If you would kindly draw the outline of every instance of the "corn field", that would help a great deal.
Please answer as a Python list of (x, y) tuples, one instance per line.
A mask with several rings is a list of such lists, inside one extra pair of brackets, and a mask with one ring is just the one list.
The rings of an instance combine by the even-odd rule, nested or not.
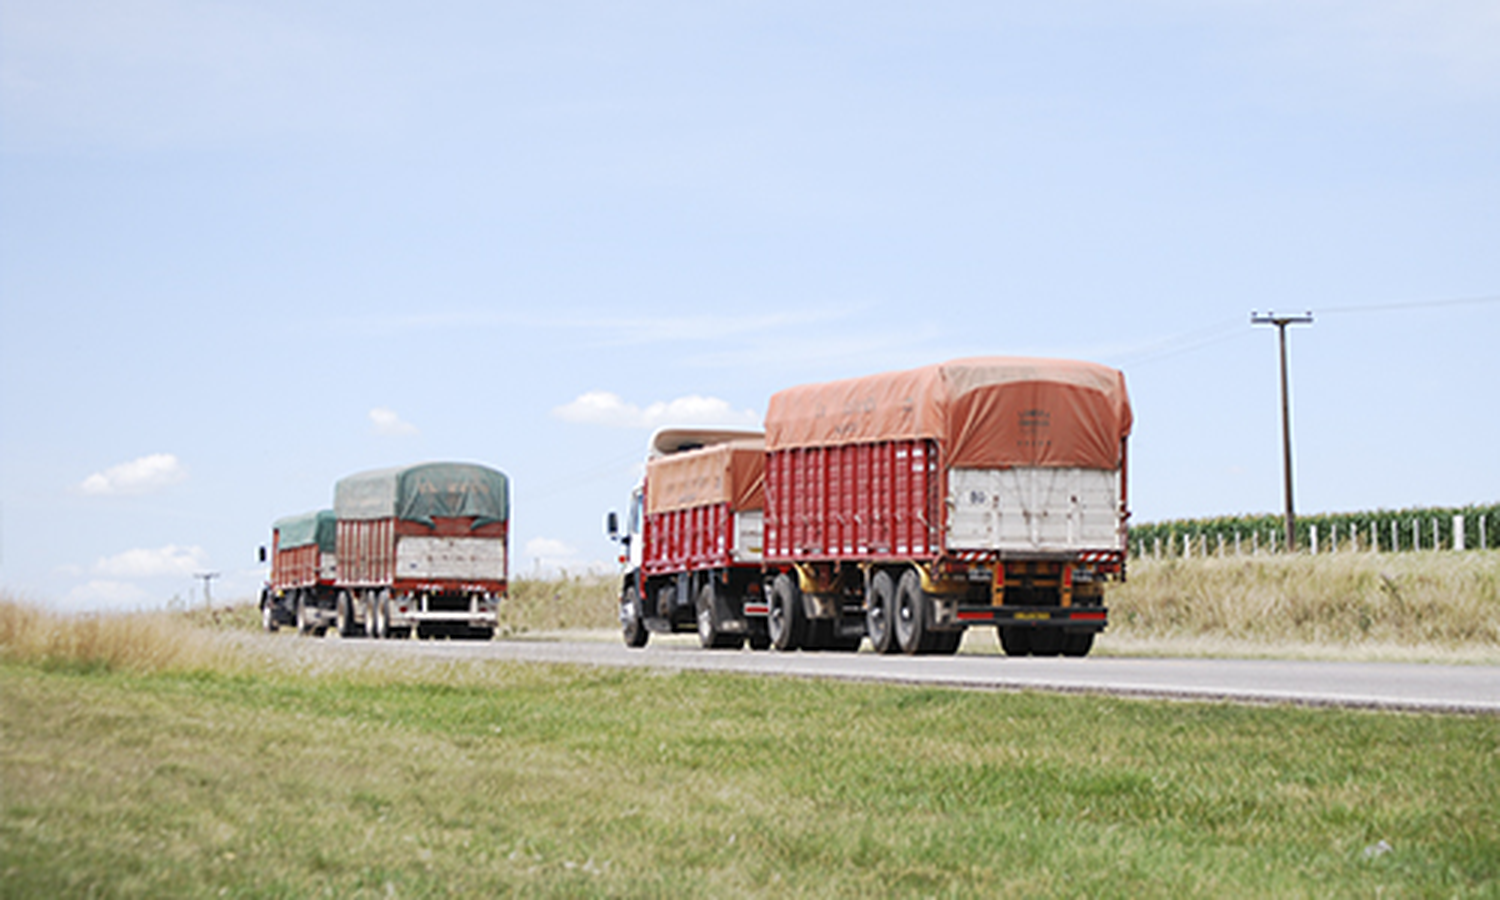
[[(1360, 551), (1399, 552), (1419, 550), (1500, 549), (1500, 504), (1451, 508), (1422, 508), (1297, 516), (1297, 551), (1322, 553)], [(1265, 514), (1198, 519), (1184, 519), (1133, 526), (1129, 529), (1128, 550), (1135, 557), (1161, 558), (1249, 555), (1286, 552), (1284, 520), (1281, 515)]]

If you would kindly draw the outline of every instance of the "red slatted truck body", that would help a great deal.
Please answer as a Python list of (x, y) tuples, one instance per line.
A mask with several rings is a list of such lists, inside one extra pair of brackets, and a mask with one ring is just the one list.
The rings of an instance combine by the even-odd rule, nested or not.
[(626, 543), (629, 567), (621, 586), (620, 612), (627, 645), (644, 646), (651, 632), (697, 631), (703, 647), (766, 646), (765, 619), (748, 620), (744, 608), (761, 602), (762, 513), (764, 445), (759, 432), (669, 428), (654, 435), (642, 485), (635, 493), (625, 534), (621, 534), (614, 513), (609, 516), (611, 536)]
[(336, 541), (340, 591), (336, 611), (337, 628), (344, 636), (406, 637), (415, 629), (418, 637), (441, 636), (487, 639), (493, 636), (498, 606), (506, 592), (509, 509), (508, 482), (504, 474), (484, 466), (465, 463), (427, 463), (361, 473), (341, 479), (335, 486)]
[(966, 627), (995, 625), (1007, 654), (1084, 655), (1107, 622), (1103, 583), (1123, 576), (1126, 532), (1126, 444), (1132, 420), (1122, 374), (1105, 366), (1063, 360), (986, 357), (791, 389), (772, 396), (766, 416), (765, 602), (745, 610), (752, 617), (766, 615), (768, 633), (777, 648), (854, 649), (866, 634), (879, 652), (946, 653), (955, 651)]

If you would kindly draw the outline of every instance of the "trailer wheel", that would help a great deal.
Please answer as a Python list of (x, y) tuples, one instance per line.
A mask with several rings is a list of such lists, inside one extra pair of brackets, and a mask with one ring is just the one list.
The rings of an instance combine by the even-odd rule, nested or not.
[(295, 596), (294, 604), (296, 629), (299, 635), (308, 635), (312, 630), (312, 625), (307, 610), (304, 596), (299, 590)]
[(1086, 632), (1082, 633), (1064, 633), (1062, 652), (1065, 657), (1082, 657), (1087, 656), (1091, 649), (1095, 636), (1093, 632)]
[(367, 632), (370, 637), (376, 639), (386, 639), (388, 635), (388, 615), (387, 598), (382, 595), (373, 600), (366, 609), (370, 614), (367, 619)]
[(934, 631), (929, 633), (930, 646), (927, 652), (937, 655), (952, 655), (956, 654), (962, 642), (964, 631)]
[(1058, 628), (1038, 628), (1031, 636), (1031, 655), (1042, 657), (1056, 657), (1062, 652), (1064, 641), (1064, 633)]
[(874, 575), (871, 581), (867, 602), (866, 625), (868, 635), (875, 651), (882, 654), (891, 654), (900, 650), (895, 638), (892, 618), (895, 587), (888, 572), (881, 570)]
[(928, 637), (929, 601), (921, 586), (920, 577), (915, 569), (908, 568), (902, 575), (896, 587), (892, 623), (896, 641), (901, 652), (908, 655), (914, 655), (923, 652), (930, 644)]
[(781, 573), (774, 579), (768, 618), (768, 631), (772, 645), (778, 650), (787, 651), (798, 649), (804, 643), (807, 623), (798, 586), (788, 573)]
[(624, 641), (627, 647), (640, 648), (645, 647), (649, 639), (650, 633), (643, 623), (641, 612), (639, 594), (636, 588), (633, 584), (626, 591), (622, 611), (622, 621)]
[(357, 638), (360, 634), (353, 615), (353, 600), (348, 592), (341, 592), (338, 598), (336, 606), (335, 627), (339, 636), (343, 638)]
[(1031, 635), (1035, 629), (1018, 626), (999, 626), (997, 630), (1002, 648), (1007, 656), (1018, 657), (1030, 656), (1031, 651)]
[(726, 633), (720, 629), (721, 621), (718, 613), (713, 585), (707, 582), (700, 590), (696, 602), (697, 622), (700, 646), (706, 649), (739, 649), (744, 644), (744, 634)]

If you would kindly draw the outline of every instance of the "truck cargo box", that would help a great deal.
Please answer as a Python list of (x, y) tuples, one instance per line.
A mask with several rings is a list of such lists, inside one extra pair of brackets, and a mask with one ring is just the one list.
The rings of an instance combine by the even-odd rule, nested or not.
[(1133, 422), (1122, 373), (1104, 366), (1063, 360), (987, 357), (957, 360), (918, 369), (793, 388), (772, 396), (766, 416), (767, 450), (765, 529), (767, 561), (930, 559), (949, 554), (1021, 558), (1061, 554), (1074, 558), (1123, 552), (1125, 442)]
[(335, 547), (335, 516), (331, 509), (278, 519), (273, 526), (270, 586), (275, 590), (333, 584), (337, 575)]
[(648, 460), (645, 483), (645, 522), (642, 566), (648, 575), (758, 563), (762, 554), (762, 517), (764, 473), (764, 444), (762, 439), (740, 437), (724, 443), (654, 457)]
[(505, 474), (481, 465), (460, 463), (429, 463), (361, 473), (341, 479), (335, 486), (336, 543), (341, 583), (355, 587), (387, 586), (397, 590), (502, 592), (507, 578), (508, 484)]

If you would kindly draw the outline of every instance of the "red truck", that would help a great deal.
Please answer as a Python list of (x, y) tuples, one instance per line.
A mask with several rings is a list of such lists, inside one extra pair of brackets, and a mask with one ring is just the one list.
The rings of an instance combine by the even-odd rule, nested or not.
[(755, 649), (770, 646), (764, 619), (750, 620), (744, 611), (761, 601), (761, 535), (764, 459), (764, 441), (760, 432), (696, 429), (669, 429), (653, 434), (643, 484), (634, 492), (624, 534), (614, 513), (609, 513), (607, 531), (627, 548), (622, 560), (631, 566), (622, 586), (620, 616), (627, 645), (644, 647), (651, 632), (698, 631), (701, 645), (710, 648), (740, 648), (748, 641)]
[[(1126, 455), (1132, 415), (1122, 373), (1098, 364), (1050, 359), (982, 357), (786, 390), (772, 396), (765, 419), (763, 534), (759, 584), (738, 589), (746, 634), (761, 635), (778, 649), (854, 650), (866, 636), (881, 653), (954, 653), (970, 626), (994, 626), (1007, 655), (1086, 655), (1109, 620), (1103, 597), (1104, 582), (1124, 577), (1127, 520)], [(647, 587), (690, 573), (688, 566), (668, 566), (647, 576)], [(621, 598), (627, 642), (632, 635), (628, 609), (650, 596), (631, 597), (629, 574)], [(644, 543), (654, 541), (648, 521)]]
[(486, 639), (493, 637), (499, 603), (506, 593), (509, 508), (508, 480), (502, 472), (478, 464), (437, 462), (354, 474), (335, 484), (336, 539), (339, 593), (334, 616), (340, 635), (392, 638), (441, 636)]
[[(332, 510), (322, 510), (295, 516), (285, 517), (273, 523), (270, 578), (261, 595), (260, 606), (263, 628), (273, 633), (282, 625), (295, 625), (300, 633), (323, 634), (334, 614), (337, 595), (337, 561), (335, 551), (335, 518)], [(262, 563), (267, 560), (262, 547)]]

